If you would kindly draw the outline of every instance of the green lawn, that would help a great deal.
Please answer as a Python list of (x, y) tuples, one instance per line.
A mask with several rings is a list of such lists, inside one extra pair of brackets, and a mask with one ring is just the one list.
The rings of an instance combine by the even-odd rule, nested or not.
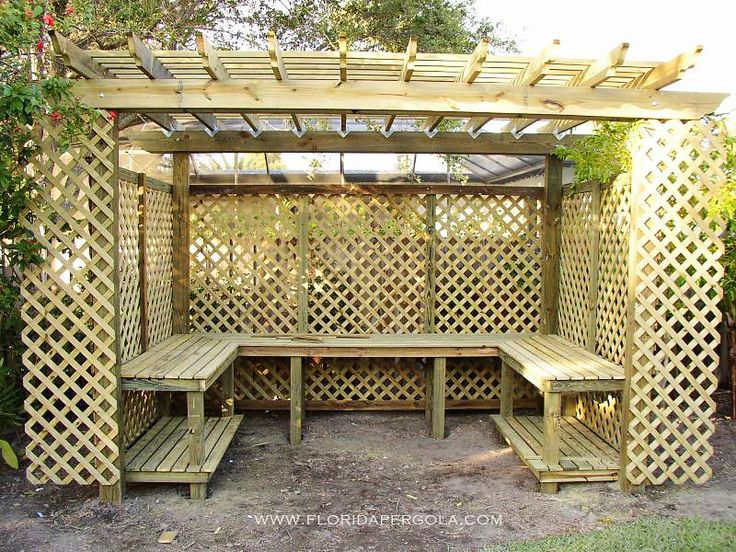
[(487, 548), (486, 552), (627, 552), (700, 552), (731, 551), (736, 550), (736, 523), (714, 522), (696, 519), (649, 518), (630, 523), (615, 525), (603, 530), (583, 534), (548, 538), (538, 541), (518, 543), (502, 546)]

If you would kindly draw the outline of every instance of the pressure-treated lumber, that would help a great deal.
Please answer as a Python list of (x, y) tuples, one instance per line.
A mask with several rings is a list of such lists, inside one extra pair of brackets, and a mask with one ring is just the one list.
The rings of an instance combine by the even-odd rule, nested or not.
[(185, 152), (196, 153), (247, 152), (255, 153), (290, 152), (351, 153), (434, 153), (481, 154), (485, 153), (542, 155), (551, 152), (557, 144), (568, 145), (579, 138), (573, 137), (558, 140), (552, 135), (530, 134), (516, 139), (513, 135), (485, 133), (474, 139), (466, 133), (442, 132), (430, 139), (424, 132), (396, 132), (387, 137), (377, 132), (351, 132), (344, 138), (333, 132), (313, 131), (302, 137), (279, 131), (264, 131), (256, 137), (245, 131), (221, 131), (213, 137), (202, 131), (183, 131), (167, 137), (158, 132), (144, 131), (125, 131), (125, 137), (135, 146), (152, 153)]
[(302, 437), (302, 429), (304, 413), (304, 391), (302, 357), (291, 357), (290, 362), (290, 445), (297, 445), (301, 443)]
[[(131, 32), (128, 36), (128, 44), (129, 52), (135, 61), (138, 68), (151, 79), (173, 79), (174, 75), (161, 62), (156, 56), (141, 40), (138, 36)], [(217, 131), (219, 127), (217, 120), (213, 115), (207, 113), (197, 112), (192, 112), (192, 115), (197, 119), (208, 129), (213, 132)]]
[(644, 118), (693, 120), (713, 112), (727, 95), (718, 93), (676, 92), (635, 89), (588, 88), (557, 88), (508, 85), (422, 82), (382, 82), (380, 87), (365, 81), (346, 81), (339, 86), (319, 81), (248, 81), (247, 86), (234, 80), (222, 81), (115, 79), (77, 81), (71, 90), (80, 101), (93, 107), (123, 111), (178, 112), (191, 112), (196, 115), (203, 112), (323, 114), (441, 116), (449, 117), (496, 116), (533, 117), (555, 119), (597, 119), (632, 120)]
[[(195, 471), (201, 471), (202, 467), (206, 458), (205, 443), (205, 432), (204, 393), (200, 391), (187, 393), (187, 420), (189, 435), (188, 439), (189, 443), (189, 465)], [(205, 499), (207, 491), (206, 483), (197, 482), (190, 484), (190, 495), (192, 499)]]
[(445, 394), (446, 372), (446, 358), (442, 357), (438, 357), (433, 360), (432, 378), (431, 413), (431, 430), (433, 439), (443, 439), (445, 432)]
[(601, 230), (600, 226), (601, 208), (601, 186), (599, 182), (593, 182), (592, 187), (590, 211), (591, 215), (590, 227), (591, 235), (590, 248), (590, 274), (588, 294), (588, 314), (586, 347), (590, 352), (595, 352), (596, 348), (597, 312), (598, 298), (599, 276), (600, 238)]
[(187, 333), (189, 329), (189, 266), (190, 262), (189, 245), (189, 155), (182, 153), (173, 153), (173, 172), (172, 179), (173, 183), (172, 196), (173, 226), (173, 305), (172, 332), (177, 333)]
[(514, 370), (506, 362), (502, 361), (501, 366), (501, 388), (500, 411), (500, 415), (504, 417), (512, 416), (513, 412), (513, 402), (514, 380)]
[[(409, 42), (405, 55), (401, 72), (399, 78), (400, 82), (410, 82), (414, 69), (417, 53), (417, 37), (411, 36)], [(395, 113), (385, 116), (383, 128), (384, 133), (387, 133), (391, 129), (396, 117)]]
[(543, 241), (542, 250), (543, 261), (542, 270), (542, 320), (540, 326), (541, 332), (549, 334), (557, 332), (557, 314), (559, 271), (562, 188), (562, 160), (552, 155), (546, 155), (545, 163), (544, 211), (542, 237)]

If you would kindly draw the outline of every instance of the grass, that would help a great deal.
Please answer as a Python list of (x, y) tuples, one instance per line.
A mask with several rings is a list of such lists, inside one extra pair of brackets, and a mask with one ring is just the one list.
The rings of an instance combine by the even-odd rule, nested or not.
[(647, 518), (630, 523), (615, 525), (602, 530), (581, 534), (547, 538), (539, 541), (524, 542), (489, 548), (485, 552), (635, 552), (715, 552), (736, 550), (736, 523), (707, 521), (698, 519), (656, 518)]

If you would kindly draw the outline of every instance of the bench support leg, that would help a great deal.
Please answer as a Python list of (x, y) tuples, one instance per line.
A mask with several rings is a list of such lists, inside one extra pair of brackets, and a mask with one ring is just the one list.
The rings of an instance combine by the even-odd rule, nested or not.
[(504, 417), (508, 417), (512, 416), (513, 410), (514, 373), (514, 371), (507, 363), (502, 361), (501, 366), (501, 388), (500, 411), (500, 415)]
[(232, 363), (223, 373), (221, 377), (221, 382), (223, 397), (223, 401), (221, 406), (222, 416), (225, 417), (232, 417), (234, 414), (234, 363)]
[(560, 452), (561, 401), (561, 394), (558, 392), (544, 392), (544, 425), (543, 448), (542, 461), (551, 466), (559, 466)]
[(431, 415), (432, 429), (432, 437), (436, 439), (443, 439), (445, 431), (445, 391), (446, 369), (446, 358), (435, 358), (434, 362), (432, 378), (432, 411)]
[(559, 488), (559, 484), (556, 482), (540, 482), (540, 492), (547, 494), (554, 494), (558, 492)]
[(434, 365), (428, 363), (425, 369), (425, 422), (427, 430), (427, 435), (432, 436), (432, 412), (433, 390), (433, 385), (432, 387)]
[(291, 445), (297, 445), (301, 442), (302, 436), (302, 428), (304, 408), (303, 390), (303, 370), (301, 357), (291, 357), (290, 362), (290, 441)]
[[(204, 421), (205, 423), (204, 400), (204, 392), (187, 392), (187, 409), (189, 436), (189, 451), (190, 467), (195, 468), (201, 467), (204, 462), (205, 458)], [(190, 497), (193, 499), (205, 499), (207, 491), (207, 483), (190, 483)]]

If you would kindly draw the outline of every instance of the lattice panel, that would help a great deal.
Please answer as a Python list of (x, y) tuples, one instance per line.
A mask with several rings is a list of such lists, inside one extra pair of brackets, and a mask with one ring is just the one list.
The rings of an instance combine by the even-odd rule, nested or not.
[(630, 204), (630, 193), (631, 189), (630, 174), (620, 176), (608, 186), (602, 190), (601, 197), (598, 288), (596, 318), (596, 354), (620, 365), (624, 365), (627, 319), (629, 238), (631, 225)]
[(722, 137), (714, 135), (708, 124), (669, 122), (649, 125), (641, 130), (635, 143), (632, 178), (635, 215), (636, 274), (632, 368), (630, 384), (630, 412), (627, 477), (633, 484), (694, 481), (704, 483), (712, 474), (707, 462), (714, 452), (708, 440), (713, 433), (714, 400), (710, 397), (718, 385), (714, 372), (718, 364), (719, 325), (721, 317), (718, 305), (722, 292), (719, 283), (723, 273), (719, 260), (724, 248), (719, 237), (722, 226), (706, 216), (716, 190), (725, 182), (724, 166), (726, 155)]
[(156, 393), (148, 391), (125, 391), (123, 394), (125, 443), (126, 447), (132, 444), (149, 428), (158, 417), (158, 410)]
[(172, 328), (173, 270), (173, 219), (171, 193), (147, 188), (144, 197), (147, 295), (146, 294), (148, 330), (148, 346), (151, 347), (171, 336)]
[[(501, 394), (501, 373), (500, 358), (448, 358), (447, 362), (446, 383), (446, 400), (451, 401), (481, 401), (500, 400)], [(515, 377), (514, 382), (513, 399), (533, 399), (538, 397), (538, 393), (535, 387), (522, 377)]]
[(119, 274), (120, 298), (120, 345), (121, 363), (138, 356), (141, 352), (140, 268), (138, 217), (138, 184), (120, 179), (119, 184)]
[(612, 394), (604, 393), (581, 393), (578, 397), (576, 412), (577, 417), (603, 439), (617, 448), (620, 446), (621, 425), (622, 421), (621, 394), (617, 393)]
[(437, 254), (436, 285), (436, 331), (441, 333), (537, 332), (540, 320), (541, 274), (541, 204), (537, 199), (510, 196), (450, 195), (438, 197), (436, 223)]
[(317, 333), (420, 333), (424, 327), (427, 259), (426, 244), (427, 234), (424, 196), (396, 195), (358, 195), (321, 195), (313, 197), (310, 215), (309, 244), (309, 331)]
[(558, 311), (559, 335), (582, 347), (587, 346), (587, 334), (591, 252), (591, 204), (592, 194), (588, 192), (579, 192), (563, 197), (562, 210)]
[(238, 401), (269, 401), (288, 400), (290, 393), (290, 362), (288, 358), (257, 358), (243, 357), (237, 359), (235, 365), (235, 396)]
[(112, 124), (102, 117), (95, 125), (92, 134), (62, 154), (56, 140), (61, 127), (46, 128), (41, 140), (42, 154), (34, 163), (39, 187), (26, 224), (46, 250), (46, 262), (41, 266), (28, 268), (24, 273), (22, 315), (24, 323), (23, 340), (27, 349), (23, 356), (26, 373), (24, 383), (28, 396), (24, 406), (29, 417), (25, 429), (30, 441), (25, 452), (30, 461), (27, 478), (35, 484), (47, 483), (112, 484), (119, 480), (117, 439), (119, 430), (115, 417), (119, 405), (116, 398), (115, 305), (115, 256), (117, 161), (116, 132)]
[(424, 399), (424, 365), (420, 359), (384, 359), (362, 358), (342, 358), (338, 359), (327, 359), (309, 363), (305, 375), (305, 401), (420, 401)]
[(193, 331), (264, 333), (289, 333), (297, 330), (297, 208), (288, 197), (277, 195), (252, 196), (248, 195), (196, 195), (191, 200), (191, 257), (190, 288), (192, 296), (190, 313)]

